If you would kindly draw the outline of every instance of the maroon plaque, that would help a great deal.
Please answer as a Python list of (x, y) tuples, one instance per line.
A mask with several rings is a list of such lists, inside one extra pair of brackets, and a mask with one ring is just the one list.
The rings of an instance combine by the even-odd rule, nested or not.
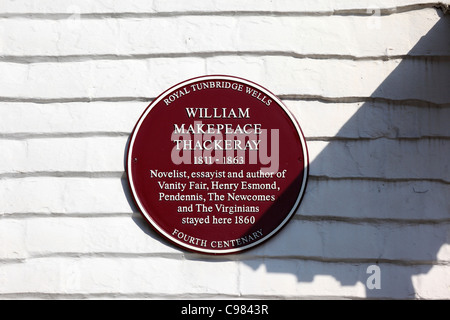
[(163, 236), (182, 248), (192, 251), (210, 254), (228, 254), (242, 251), (260, 244), (274, 235), (291, 219), (299, 205), (306, 186), (308, 171), (308, 155), (305, 140), (298, 124), (280, 100), (269, 91), (254, 83), (240, 78), (225, 76), (207, 76), (189, 80), (172, 87), (153, 101), (139, 120), (131, 136), (127, 159), (127, 171), (130, 187), (136, 203), (146, 220)]

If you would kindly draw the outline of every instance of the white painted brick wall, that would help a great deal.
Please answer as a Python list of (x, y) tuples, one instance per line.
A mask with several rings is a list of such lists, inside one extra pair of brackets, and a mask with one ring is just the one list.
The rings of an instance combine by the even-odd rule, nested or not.
[[(259, 52), (276, 52), (283, 55), (319, 55), (362, 57), (402, 56), (409, 53), (411, 43), (417, 43), (420, 39), (436, 22), (436, 13), (433, 9), (401, 13), (380, 18), (380, 29), (391, 31), (390, 37), (386, 39), (379, 29), (367, 27), (367, 16), (331, 16), (326, 18), (314, 16), (307, 16), (300, 19), (295, 16), (263, 16), (256, 14), (242, 16), (236, 15), (198, 17), (193, 15), (166, 17), (155, 17), (151, 19), (134, 19), (120, 18), (92, 19), (76, 21), (65, 19), (53, 20), (49, 19), (37, 20), (32, 24), (24, 18), (11, 18), (2, 22), (4, 37), (1, 54), (8, 56), (44, 56), (105, 55), (121, 56), (140, 55), (146, 56), (160, 54), (189, 54), (213, 52)], [(432, 55), (445, 55), (445, 44), (436, 43)], [(430, 55), (429, 48), (421, 48), (410, 55)], [(351, 34), (352, 41), (343, 42), (342, 34)], [(416, 26), (412, 26), (411, 21), (421, 18), (423, 22)], [(408, 30), (414, 27), (414, 32), (405, 32), (405, 26)], [(215, 40), (214, 35), (220, 35), (220, 41)], [(161, 28), (167, 32), (161, 33)]]
[[(449, 15), (444, 16), (435, 1), (396, 0), (336, 1), (257, 0), (245, 1), (216, 0), (62, 1), (0, 0), (0, 299), (33, 298), (363, 298), (450, 299), (450, 142), (450, 62)], [(194, 76), (222, 73), (243, 77), (263, 85), (283, 99), (298, 120), (306, 137), (310, 154), (310, 177), (304, 199), (294, 219), (274, 239), (255, 249), (242, 254), (218, 258), (186, 253), (168, 243), (152, 230), (133, 205), (124, 170), (126, 144), (133, 127), (151, 100), (169, 87)], [(369, 290), (366, 286), (368, 266), (377, 264), (381, 271), (381, 290)]]
[[(13, 101), (21, 98), (46, 100), (67, 99), (87, 99), (146, 97), (149, 99), (158, 95), (179, 79), (193, 77), (199, 74), (222, 74), (227, 72), (254, 80), (272, 88), (282, 96), (300, 94), (306, 96), (332, 98), (348, 97), (357, 98), (370, 96), (395, 100), (422, 100), (438, 104), (446, 104), (446, 96), (435, 86), (430, 87), (426, 79), (420, 75), (429, 72), (443, 81), (448, 74), (447, 71), (450, 66), (448, 59), (438, 59), (434, 61), (414, 59), (402, 61), (398, 59), (386, 61), (377, 60), (361, 61), (334, 59), (299, 59), (292, 57), (266, 55), (262, 52), (261, 56), (237, 56), (221, 55), (203, 58), (186, 57), (176, 58), (161, 58), (122, 60), (102, 60), (75, 62), (64, 62), (22, 63), (8, 62), (0, 63), (0, 73), (6, 75), (0, 79), (0, 97), (8, 101)], [(380, 84), (401, 64), (407, 78), (416, 80), (412, 82), (406, 81), (401, 83), (395, 88), (391, 86), (378, 90)], [(153, 77), (152, 74), (161, 74), (161, 77)]]

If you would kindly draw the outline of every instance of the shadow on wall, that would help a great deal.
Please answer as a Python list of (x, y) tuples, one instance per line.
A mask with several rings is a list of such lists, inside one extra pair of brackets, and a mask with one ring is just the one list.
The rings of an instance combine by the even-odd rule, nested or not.
[[(414, 276), (428, 273), (438, 261), (437, 255), (442, 246), (449, 242), (450, 209), (448, 199), (450, 187), (450, 139), (449, 113), (450, 101), (450, 16), (438, 11), (442, 18), (415, 46), (410, 53), (373, 93), (369, 102), (365, 102), (345, 125), (340, 130), (335, 139), (324, 148), (310, 163), (310, 175), (330, 177), (321, 182), (321, 178), (310, 179), (303, 202), (300, 206), (300, 219), (292, 220), (280, 234), (263, 245), (244, 254), (219, 258), (211, 258), (193, 254), (186, 254), (187, 259), (215, 261), (232, 260), (240, 261), (254, 270), (264, 267), (267, 273), (291, 274), (295, 276), (299, 283), (311, 283), (316, 276), (331, 276), (343, 286), (354, 286), (361, 282), (365, 287), (367, 297), (417, 298), (412, 280)], [(292, 241), (289, 237), (298, 232), (286, 229), (298, 227), (303, 231), (302, 242), (289, 243), (290, 248), (296, 246), (296, 252), (286, 264), (283, 259), (250, 259), (254, 256), (282, 256), (283, 250), (279, 248)], [(370, 265), (379, 265), (381, 272), (381, 290), (370, 290), (365, 286), (369, 275), (366, 271)], [(169, 246), (174, 246), (158, 236), (142, 218), (135, 216), (134, 220), (147, 234)], [(359, 132), (360, 139), (345, 139), (350, 131), (367, 126), (367, 131)], [(322, 241), (320, 248), (313, 252), (308, 248), (315, 239)], [(335, 177), (330, 173), (346, 172), (345, 178)], [(420, 116), (429, 114), (439, 115), (426, 120)], [(390, 97), (396, 102), (384, 101), (384, 97)], [(317, 216), (305, 215), (317, 211)], [(317, 238), (316, 232), (326, 233)], [(129, 195), (128, 186), (124, 183), (124, 188)], [(430, 58), (423, 58), (425, 52)], [(437, 57), (440, 53), (447, 57)], [(419, 113), (424, 110), (433, 111)]]
[[(444, 244), (449, 243), (450, 215), (450, 204), (448, 200), (450, 188), (450, 111), (450, 16), (438, 11), (442, 18), (414, 47), (409, 54), (371, 95), (372, 101), (364, 103), (346, 124), (340, 130), (336, 139), (327, 145), (310, 163), (310, 174), (331, 177), (322, 183), (310, 180), (303, 203), (307, 207), (300, 208), (301, 220), (297, 223), (305, 227), (305, 233), (324, 232), (320, 237), (303, 237), (306, 241), (297, 246), (310, 246), (309, 239), (321, 240), (322, 255), (315, 258), (318, 263), (305, 264), (318, 269), (301, 270), (303, 265), (287, 266), (276, 260), (264, 261), (266, 272), (295, 273), (299, 282), (312, 282), (317, 275), (331, 276), (343, 286), (354, 286), (359, 282), (365, 285), (373, 271), (366, 272), (369, 265), (379, 265), (381, 290), (365, 288), (367, 297), (418, 298), (413, 282), (413, 276), (427, 274), (438, 261), (438, 253)], [(360, 140), (340, 139), (356, 128), (368, 128), (359, 132)], [(315, 211), (322, 216), (331, 216), (336, 219), (332, 224), (319, 217), (303, 216)], [(276, 240), (285, 240), (284, 244), (266, 244), (273, 249), (273, 254), (289, 241), (288, 237)], [(341, 179), (332, 175), (340, 171), (351, 179)], [(250, 265), (255, 270), (262, 266), (256, 262)], [(338, 263), (340, 256), (347, 263), (343, 266)], [(384, 101), (382, 97), (391, 97), (395, 102)], [(450, 290), (444, 287), (449, 298)], [(423, 58), (424, 52), (431, 57)], [(434, 114), (427, 119), (422, 117)]]

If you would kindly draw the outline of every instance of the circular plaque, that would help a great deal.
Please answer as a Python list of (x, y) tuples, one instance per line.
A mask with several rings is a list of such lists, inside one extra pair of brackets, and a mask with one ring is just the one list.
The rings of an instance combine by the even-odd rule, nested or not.
[(269, 91), (254, 83), (243, 79), (229, 76), (205, 76), (183, 82), (166, 91), (152, 102), (139, 120), (131, 136), (127, 158), (127, 171), (130, 187), (137, 206), (145, 218), (157, 232), (175, 244), (190, 251), (211, 254), (228, 254), (242, 251), (260, 244), (275, 235), (290, 219), (295, 213), (305, 190), (308, 173), (308, 155), (305, 140), (298, 124), (280, 100)]

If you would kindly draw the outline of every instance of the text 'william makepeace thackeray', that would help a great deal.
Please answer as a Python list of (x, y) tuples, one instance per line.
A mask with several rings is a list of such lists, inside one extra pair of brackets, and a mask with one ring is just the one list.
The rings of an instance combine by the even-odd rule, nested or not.
[[(187, 117), (195, 121), (191, 123), (173, 123), (174, 130), (171, 138), (175, 145), (172, 151), (172, 160), (174, 164), (205, 164), (209, 165), (216, 164), (261, 164), (261, 172), (277, 172), (279, 168), (279, 129), (264, 129), (260, 123), (251, 123), (251, 108), (245, 107), (190, 107), (185, 108)], [(243, 92), (245, 86), (225, 82), (218, 82), (205, 87), (203, 82), (201, 88), (194, 84), (189, 87), (193, 90), (198, 90), (210, 88), (228, 88)], [(245, 87), (245, 92), (261, 102), (265, 107), (269, 106), (273, 102), (260, 92), (249, 87)], [(164, 100), (167, 105), (191, 92), (186, 86)], [(226, 120), (219, 123), (203, 123), (208, 120)], [(238, 123), (233, 123), (233, 120), (248, 120), (246, 124)]]

